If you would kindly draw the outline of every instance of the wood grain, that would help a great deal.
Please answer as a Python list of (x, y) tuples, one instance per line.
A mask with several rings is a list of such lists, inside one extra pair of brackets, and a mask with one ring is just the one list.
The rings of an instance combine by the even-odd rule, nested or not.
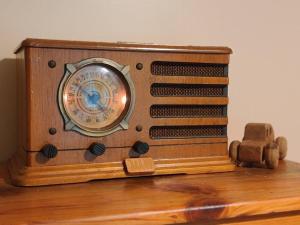
[(253, 168), (239, 168), (236, 172), (226, 173), (194, 175), (178, 175), (159, 177), (151, 177), (109, 180), (92, 182), (81, 184), (24, 188), (12, 186), (5, 181), (5, 173), (1, 172), (0, 187), (0, 217), (1, 225), (19, 225), (23, 224), (32, 225), (56, 224), (63, 225), (74, 224), (78, 225), (113, 224), (157, 224), (194, 223), (207, 224), (299, 224), (300, 196), (300, 164), (291, 162), (282, 161), (278, 169), (274, 170)]

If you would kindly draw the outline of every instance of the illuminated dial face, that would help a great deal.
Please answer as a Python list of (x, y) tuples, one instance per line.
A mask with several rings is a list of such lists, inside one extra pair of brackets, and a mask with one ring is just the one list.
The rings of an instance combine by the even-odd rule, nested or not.
[(68, 118), (67, 125), (71, 123), (71, 126), (76, 126), (79, 130), (90, 132), (96, 132), (108, 130), (118, 125), (125, 116), (129, 106), (130, 101), (130, 97), (129, 87), (121, 72), (106, 64), (95, 63), (87, 65), (75, 70), (66, 80), (62, 90), (62, 100), (63, 108)]

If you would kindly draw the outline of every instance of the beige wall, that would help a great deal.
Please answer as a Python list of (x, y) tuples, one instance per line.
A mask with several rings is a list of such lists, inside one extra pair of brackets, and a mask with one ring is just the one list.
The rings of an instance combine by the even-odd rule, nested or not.
[(289, 142), (289, 159), (300, 161), (299, 140), (300, 116), (300, 59), (299, 55), (300, 49), (300, 1), (294, 0), (267, 0), (263, 1), (259, 0), (246, 1), (236, 0), (219, 1), (213, 0), (171, 0), (167, 1), (159, 0), (148, 1), (136, 0), (105, 1), (94, 0), (0, 0), (0, 130), (0, 160), (5, 160), (12, 154), (15, 148), (16, 120), (16, 83), (15, 64), (13, 50), (22, 39), (29, 37), (55, 39), (85, 40), (98, 41), (120, 41), (192, 45), (223, 45), (230, 46), (234, 51), (231, 62), (230, 71), (230, 83), (229, 136), (230, 140), (242, 137), (244, 124), (251, 121), (273, 123), (276, 134), (287, 135)]

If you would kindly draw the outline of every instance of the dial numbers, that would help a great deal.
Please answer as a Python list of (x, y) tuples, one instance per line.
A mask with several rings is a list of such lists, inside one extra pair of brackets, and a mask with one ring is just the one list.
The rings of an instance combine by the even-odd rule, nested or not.
[(105, 128), (113, 126), (119, 119), (126, 108), (127, 98), (126, 86), (117, 73), (112, 69), (101, 64), (92, 64), (81, 68), (71, 75), (68, 80), (67, 80), (63, 89), (63, 105), (68, 116), (72, 121), (75, 124), (83, 129), (95, 131), (104, 129)]

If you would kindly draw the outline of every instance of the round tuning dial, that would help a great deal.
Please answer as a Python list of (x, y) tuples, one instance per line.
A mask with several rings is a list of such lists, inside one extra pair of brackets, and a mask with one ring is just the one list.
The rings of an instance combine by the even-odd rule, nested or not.
[(56, 156), (58, 152), (57, 148), (54, 145), (48, 144), (44, 146), (41, 150), (42, 154), (46, 157), (48, 158), (52, 158), (56, 157)]
[(90, 58), (74, 64), (66, 64), (66, 68), (64, 76), (59, 86), (58, 95), (59, 107), (65, 122), (65, 130), (73, 130), (85, 135), (97, 137), (108, 135), (119, 130), (124, 130), (128, 129), (128, 122), (134, 106), (135, 98), (134, 86), (129, 73), (129, 66), (119, 64), (108, 59), (98, 58)]
[(92, 154), (96, 156), (100, 156), (100, 155), (104, 154), (104, 153), (106, 149), (105, 145), (100, 143), (93, 143), (89, 148), (89, 150)]
[(138, 141), (133, 145), (133, 149), (136, 153), (140, 154), (144, 154), (148, 152), (149, 150), (149, 146), (146, 142)]

